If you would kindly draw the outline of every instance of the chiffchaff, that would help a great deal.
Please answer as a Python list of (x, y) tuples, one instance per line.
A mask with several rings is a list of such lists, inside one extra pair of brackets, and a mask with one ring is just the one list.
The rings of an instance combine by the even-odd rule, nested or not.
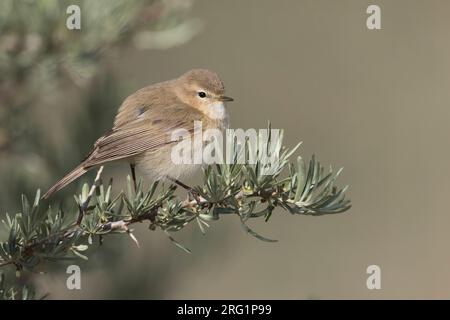
[(176, 182), (178, 178), (198, 167), (198, 165), (174, 164), (171, 158), (171, 151), (174, 144), (180, 140), (174, 140), (171, 133), (175, 130), (184, 129), (194, 136), (194, 121), (202, 121), (202, 130), (215, 129), (224, 130), (227, 126), (227, 114), (224, 102), (234, 100), (224, 95), (224, 85), (216, 73), (203, 69), (194, 69), (175, 79), (151, 85), (141, 89), (126, 98), (120, 107), (115, 119), (113, 128), (95, 142), (93, 149), (83, 162), (46, 192), (43, 198), (47, 198), (73, 181), (91, 169), (113, 161), (124, 160), (130, 164), (135, 182), (135, 166), (155, 180), (169, 178)]

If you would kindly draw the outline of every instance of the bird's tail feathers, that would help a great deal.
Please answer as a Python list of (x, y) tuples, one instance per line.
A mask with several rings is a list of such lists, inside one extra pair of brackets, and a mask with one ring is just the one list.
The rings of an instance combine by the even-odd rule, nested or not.
[(60, 190), (78, 178), (84, 174), (89, 170), (85, 168), (84, 168), (83, 164), (81, 164), (73, 170), (63, 178), (59, 181), (45, 193), (42, 197), (44, 199), (48, 199), (51, 195)]

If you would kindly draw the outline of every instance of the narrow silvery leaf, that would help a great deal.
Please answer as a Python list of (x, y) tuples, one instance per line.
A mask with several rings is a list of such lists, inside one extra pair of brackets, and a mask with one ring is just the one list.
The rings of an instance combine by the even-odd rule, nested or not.
[(305, 164), (303, 159), (299, 156), (297, 159), (297, 186), (294, 201), (295, 202), (299, 201), (303, 191), (306, 183), (305, 174)]
[(267, 242), (276, 242), (279, 240), (275, 240), (264, 237), (260, 235), (247, 226), (244, 222), (244, 221), (241, 220), (241, 225), (244, 230), (249, 234), (254, 237), (260, 240)]
[(165, 231), (166, 234), (173, 244), (185, 252), (190, 254), (191, 253), (192, 253), (189, 249), (185, 247), (175, 240), (169, 233)]

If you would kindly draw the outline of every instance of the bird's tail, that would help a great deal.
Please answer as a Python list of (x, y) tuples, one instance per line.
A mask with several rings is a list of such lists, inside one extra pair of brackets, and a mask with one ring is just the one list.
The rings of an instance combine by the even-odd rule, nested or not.
[(89, 170), (85, 168), (84, 168), (83, 164), (81, 164), (73, 170), (63, 178), (59, 181), (44, 194), (42, 198), (45, 199), (49, 198), (52, 194), (60, 190), (78, 178), (84, 174)]

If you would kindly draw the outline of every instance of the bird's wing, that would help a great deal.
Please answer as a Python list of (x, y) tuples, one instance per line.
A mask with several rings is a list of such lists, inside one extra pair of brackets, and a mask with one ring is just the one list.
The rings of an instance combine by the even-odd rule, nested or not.
[(158, 111), (150, 108), (143, 113), (139, 112), (134, 120), (113, 129), (97, 140), (93, 150), (84, 162), (84, 167), (87, 168), (116, 160), (132, 157), (154, 148), (169, 144), (178, 142), (180, 139), (171, 139), (172, 132), (178, 129), (185, 129), (190, 133), (194, 132), (194, 121), (202, 119), (202, 114), (191, 106), (178, 104), (162, 108)]

